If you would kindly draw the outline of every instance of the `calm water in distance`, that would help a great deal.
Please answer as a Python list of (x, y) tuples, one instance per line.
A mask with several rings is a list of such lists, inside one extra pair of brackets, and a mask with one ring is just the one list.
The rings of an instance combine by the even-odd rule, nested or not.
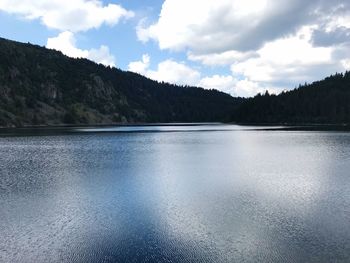
[(85, 128), (73, 129), (72, 133), (61, 135), (20, 136), (0, 137), (0, 262), (203, 262), (350, 262), (350, 132), (270, 131), (227, 125), (201, 125), (197, 126), (168, 126), (99, 128), (91, 129)]

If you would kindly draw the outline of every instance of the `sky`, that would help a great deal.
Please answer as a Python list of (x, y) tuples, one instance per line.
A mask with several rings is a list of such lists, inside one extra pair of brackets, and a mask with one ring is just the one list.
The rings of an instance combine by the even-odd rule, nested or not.
[(337, 72), (343, 72), (350, 69), (350, 0), (175, 0), (6, 0), (0, 0), (0, 37), (36, 44), (61, 51), (68, 56), (87, 58), (96, 62), (139, 73), (153, 79), (183, 85), (198, 86), (209, 89), (217, 89), (235, 96), (249, 97), (267, 91), (275, 93), (295, 88), (300, 84), (309, 83), (321, 79)]

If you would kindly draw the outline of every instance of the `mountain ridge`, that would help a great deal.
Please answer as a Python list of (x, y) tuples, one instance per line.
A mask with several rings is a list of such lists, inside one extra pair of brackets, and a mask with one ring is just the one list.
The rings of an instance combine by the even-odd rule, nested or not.
[(215, 90), (206, 90), (198, 87), (180, 86), (155, 81), (135, 73), (105, 66), (82, 58), (75, 59), (65, 56), (59, 51), (46, 49), (37, 45), (28, 44), (0, 38), (0, 127), (13, 127), (45, 125), (85, 124), (89, 125), (127, 123), (185, 122), (211, 122), (223, 121), (243, 100)]
[(149, 123), (159, 123), (228, 122), (242, 124), (350, 124), (350, 72), (337, 73), (319, 81), (303, 85), (293, 90), (284, 92), (278, 95), (272, 95), (267, 92), (248, 99), (236, 98), (219, 91), (187, 86), (180, 86), (152, 80), (139, 74), (102, 65), (83, 58), (76, 59), (65, 56), (61, 52), (36, 45), (28, 44), (0, 38), (0, 127), (47, 126), (82, 125), (103, 125)]
[(272, 95), (267, 92), (245, 100), (232, 114), (230, 118), (231, 122), (251, 124), (345, 124), (350, 124), (350, 71), (343, 73), (337, 73), (319, 81), (316, 81), (310, 84), (301, 85), (297, 88), (293, 90), (284, 92), (278, 95)]

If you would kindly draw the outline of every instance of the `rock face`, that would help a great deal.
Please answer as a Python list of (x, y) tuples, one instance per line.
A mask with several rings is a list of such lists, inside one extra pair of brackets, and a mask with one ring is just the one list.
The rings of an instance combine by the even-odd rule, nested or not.
[(192, 87), (182, 87), (154, 81), (137, 74), (99, 65), (85, 59), (73, 59), (65, 56), (61, 53), (38, 46), (11, 41), (0, 38), (0, 126), (5, 127), (33, 125), (88, 124), (108, 124), (124, 122), (193, 122), (222, 121), (243, 101), (221, 92)]

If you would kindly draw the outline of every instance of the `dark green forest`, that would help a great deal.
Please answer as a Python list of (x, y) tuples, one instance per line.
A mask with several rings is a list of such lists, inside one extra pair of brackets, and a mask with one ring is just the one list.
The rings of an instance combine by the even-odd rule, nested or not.
[(345, 73), (338, 73), (323, 80), (301, 86), (291, 91), (285, 92), (278, 95), (272, 95), (267, 92), (263, 95), (259, 94), (253, 98), (251, 98), (242, 103), (239, 108), (234, 111), (231, 117), (231, 121), (240, 123), (271, 124), (350, 124), (350, 72)]
[(0, 127), (14, 127), (44, 125), (83, 124), (151, 123), (192, 122), (230, 122), (250, 124), (350, 124), (350, 72), (338, 73), (320, 81), (300, 86), (293, 90), (276, 95), (272, 95), (267, 92), (249, 99), (235, 98), (222, 92), (194, 87), (180, 86), (157, 82), (135, 73), (127, 72), (95, 63), (86, 59), (76, 59), (70, 58), (57, 51), (51, 50), (35, 45), (21, 43), (0, 38)]
[(0, 39), (0, 126), (7, 127), (15, 127), (35, 125), (92, 124), (135, 123), (168, 122), (204, 122), (223, 121), (232, 112), (236, 109), (243, 100), (215, 90), (207, 90), (200, 88), (178, 86), (154, 81), (137, 74), (123, 71), (92, 62), (86, 59), (76, 59), (70, 58), (57, 51), (51, 50), (35, 45)]

